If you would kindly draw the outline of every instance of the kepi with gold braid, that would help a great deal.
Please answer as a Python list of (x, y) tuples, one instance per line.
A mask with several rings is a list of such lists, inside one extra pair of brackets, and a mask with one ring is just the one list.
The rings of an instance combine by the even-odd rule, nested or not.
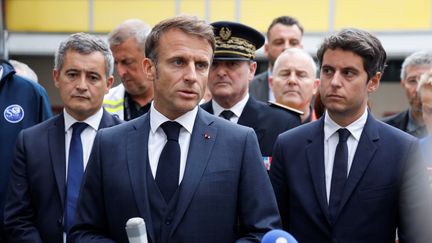
[(255, 60), (255, 51), (264, 45), (265, 39), (261, 33), (254, 29), (248, 26), (239, 23), (226, 21), (220, 21), (210, 24), (213, 26), (215, 35), (216, 43), (216, 47), (214, 56), (214, 60)]

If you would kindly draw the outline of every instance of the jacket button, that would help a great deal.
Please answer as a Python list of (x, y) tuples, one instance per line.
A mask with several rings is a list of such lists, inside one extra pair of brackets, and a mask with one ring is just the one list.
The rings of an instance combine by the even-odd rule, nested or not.
[(57, 219), (57, 224), (60, 226), (62, 226), (62, 218), (58, 218), (60, 219)]
[(172, 221), (169, 220), (165, 221), (166, 226), (167, 225), (170, 225), (172, 223), (170, 222)]

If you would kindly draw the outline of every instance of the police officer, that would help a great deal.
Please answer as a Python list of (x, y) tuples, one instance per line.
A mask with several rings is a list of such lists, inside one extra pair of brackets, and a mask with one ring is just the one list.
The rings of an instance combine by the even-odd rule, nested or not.
[(248, 90), (249, 81), (253, 79), (256, 70), (257, 64), (254, 60), (256, 50), (260, 48), (264, 43), (264, 36), (256, 30), (248, 26), (234, 22), (220, 21), (212, 24), (216, 38), (216, 48), (213, 62), (209, 72), (208, 86), (213, 98), (202, 106), (208, 112), (244, 126), (250, 127), (254, 129), (258, 138), (261, 151), (265, 161), (270, 161), (274, 142), (279, 134), (300, 124), (299, 115), (272, 107), (264, 103), (258, 101), (249, 95)]

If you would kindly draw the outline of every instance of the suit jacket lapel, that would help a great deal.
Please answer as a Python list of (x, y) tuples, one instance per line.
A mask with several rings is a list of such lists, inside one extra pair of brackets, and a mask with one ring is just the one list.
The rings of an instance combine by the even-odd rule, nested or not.
[(58, 192), (60, 197), (62, 208), (64, 207), (65, 194), (66, 180), (66, 172), (65, 137), (65, 133), (64, 118), (63, 114), (62, 114), (55, 118), (53, 125), (49, 128), (48, 133), (48, 143), (50, 154), (50, 158), (54, 173), (55, 179), (57, 183)]
[(320, 120), (314, 123), (315, 127), (311, 129), (308, 140), (310, 143), (306, 148), (306, 152), (309, 168), (311, 173), (312, 181), (317, 198), (320, 206), (323, 213), (326, 217), (329, 223), (327, 195), (326, 192), (325, 168), (324, 161), (324, 120), (322, 117)]
[(104, 109), (103, 111), (103, 115), (99, 125), (98, 129), (105, 128), (113, 126), (117, 124), (114, 119), (112, 115), (110, 114)]
[(176, 212), (176, 217), (174, 218), (170, 236), (174, 232), (185, 212), (195, 193), (208, 162), (215, 140), (217, 137), (217, 128), (209, 126), (214, 121), (214, 117), (208, 114), (201, 109), (199, 109), (195, 122), (191, 138), (186, 166), (184, 176), (180, 188), (180, 192)]
[(363, 129), (358, 146), (356, 150), (350, 171), (344, 189), (341, 200), (341, 205), (339, 211), (341, 211), (355, 189), (367, 168), (373, 157), (377, 149), (375, 143), (379, 138), (379, 133), (376, 121), (369, 112), (367, 121)]
[(240, 117), (239, 116), (238, 124), (253, 128), (257, 136), (259, 142), (260, 141), (261, 141), (265, 131), (262, 128), (261, 130), (258, 123), (257, 125), (257, 113), (258, 115), (257, 108), (257, 102), (254, 98), (250, 97), (249, 98), (244, 108)]
[(149, 197), (146, 183), (146, 179), (148, 155), (148, 139), (150, 128), (149, 112), (131, 123), (132, 129), (127, 135), (127, 142), (126, 146), (127, 154), (127, 160), (131, 183), (140, 215), (142, 215), (146, 224), (150, 238), (154, 240), (154, 232), (152, 223), (148, 197)]

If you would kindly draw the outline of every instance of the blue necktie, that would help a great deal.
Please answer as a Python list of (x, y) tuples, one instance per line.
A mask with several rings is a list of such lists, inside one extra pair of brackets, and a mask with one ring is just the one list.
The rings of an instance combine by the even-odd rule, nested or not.
[(161, 125), (162, 128), (167, 137), (167, 141), (161, 153), (158, 164), (155, 180), (164, 198), (166, 203), (168, 203), (177, 189), (179, 181), (180, 157), (180, 147), (178, 141), (181, 126), (178, 122), (167, 121)]
[(346, 141), (350, 135), (350, 131), (344, 128), (338, 129), (339, 137), (339, 141), (336, 149), (332, 176), (330, 192), (329, 206), (330, 220), (334, 223), (335, 218), (340, 206), (341, 197), (347, 177), (348, 150)]
[(234, 113), (230, 110), (225, 110), (221, 112), (220, 115), (220, 116), (229, 121), (230, 121), (230, 120), (234, 115)]
[(88, 126), (86, 123), (77, 122), (71, 127), (73, 128), (69, 151), (68, 167), (67, 178), (66, 201), (65, 213), (64, 218), (64, 222), (65, 232), (68, 233), (73, 223), (73, 220), (75, 216), (75, 211), (77, 206), (77, 202), (82, 178), (84, 169), (83, 156), (83, 151), (81, 139), (80, 135), (84, 129)]

